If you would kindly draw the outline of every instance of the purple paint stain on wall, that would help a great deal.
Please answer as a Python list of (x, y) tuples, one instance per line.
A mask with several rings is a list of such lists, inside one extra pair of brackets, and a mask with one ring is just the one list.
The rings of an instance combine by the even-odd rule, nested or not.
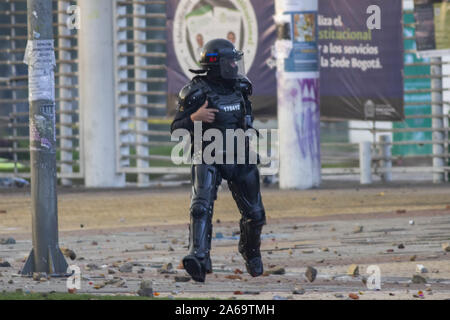
[(50, 141), (46, 138), (42, 138), (41, 141), (41, 146), (45, 147), (45, 148), (49, 149), (51, 148), (51, 144)]
[(294, 88), (293, 88), (290, 93), (291, 95), (291, 97), (296, 97), (298, 93), (298, 90)]
[[(302, 97), (302, 103), (306, 104), (302, 107), (301, 122), (295, 119), (295, 129), (302, 156), (305, 157), (310, 153), (315, 163), (320, 163), (320, 143), (319, 139), (320, 135), (319, 124), (320, 120), (319, 101), (319, 79), (299, 79), (298, 81), (301, 89)], [(311, 95), (303, 95), (309, 91)]]
[(298, 81), (300, 85), (301, 90), (302, 94), (307, 88), (310, 93), (311, 91), (314, 93), (314, 97), (302, 97), (302, 99), (308, 99), (308, 101), (312, 101), (310, 99), (312, 98), (314, 102), (318, 105), (319, 101), (319, 80), (317, 79), (299, 79)]

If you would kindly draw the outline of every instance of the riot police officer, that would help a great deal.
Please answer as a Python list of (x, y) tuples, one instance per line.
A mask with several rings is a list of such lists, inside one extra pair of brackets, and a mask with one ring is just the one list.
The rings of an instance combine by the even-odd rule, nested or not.
[[(260, 190), (259, 172), (256, 164), (245, 160), (245, 163), (233, 163), (193, 164), (191, 169), (192, 193), (190, 209), (189, 248), (189, 254), (183, 258), (183, 266), (195, 281), (204, 282), (206, 274), (212, 272), (212, 266), (210, 257), (212, 230), (212, 221), (214, 201), (217, 197), (217, 189), (223, 179), (227, 180), (229, 188), (241, 214), (240, 225), (240, 238), (238, 248), (244, 259), (248, 273), (254, 277), (259, 276), (263, 273), (263, 265), (260, 252), (260, 239), (263, 226), (266, 221), (264, 208), (261, 197)], [(195, 121), (201, 121), (203, 131), (211, 128), (220, 129), (225, 138), (225, 129), (249, 129), (252, 124), (252, 108), (249, 97), (252, 93), (252, 83), (244, 76), (243, 63), (243, 52), (236, 49), (230, 41), (223, 39), (216, 39), (208, 42), (202, 49), (200, 61), (201, 70), (189, 70), (197, 74), (179, 93), (177, 112), (171, 126), (171, 131), (181, 128), (187, 129), (193, 134)]]

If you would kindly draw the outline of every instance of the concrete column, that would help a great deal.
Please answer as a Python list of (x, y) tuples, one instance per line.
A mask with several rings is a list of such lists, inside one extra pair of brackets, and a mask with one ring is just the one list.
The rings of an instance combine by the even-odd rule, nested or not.
[[(279, 184), (281, 189), (305, 189), (319, 186), (321, 179), (320, 141), (319, 81), (319, 69), (317, 41), (317, 22), (318, 0), (303, 0), (301, 1), (275, 1), (276, 11), (275, 20), (277, 24), (279, 37), (275, 45), (275, 52), (277, 60), (277, 79), (278, 115), (280, 167), (279, 174), (280, 180)], [(311, 22), (315, 24), (315, 34), (308, 35), (313, 41), (302, 40), (302, 36), (299, 33), (303, 26), (307, 28)], [(303, 47), (308, 45), (311, 53), (305, 55)], [(288, 34), (294, 34), (298, 37), (294, 42)], [(290, 22), (295, 21), (295, 26)], [(306, 40), (307, 35), (303, 35)]]
[(387, 182), (391, 182), (392, 180), (392, 159), (391, 161), (392, 154), (391, 150), (392, 146), (391, 141), (391, 136), (389, 135), (380, 135), (379, 138), (380, 145), (379, 150), (379, 155), (384, 159), (380, 161), (380, 167), (385, 170), (381, 175), (381, 177), (382, 181)]
[(365, 142), (360, 142), (359, 152), (360, 170), (360, 183), (363, 184), (371, 184), (372, 182), (371, 165), (372, 156), (371, 158), (371, 142), (369, 141), (363, 141)]
[(79, 78), (80, 108), (82, 127), (82, 135), (84, 150), (84, 161), (85, 187), (121, 187), (125, 185), (125, 174), (117, 174), (116, 161), (117, 154), (116, 149), (116, 122), (114, 65), (113, 18), (113, 0), (79, 0), (81, 18), (78, 42), (79, 48)]

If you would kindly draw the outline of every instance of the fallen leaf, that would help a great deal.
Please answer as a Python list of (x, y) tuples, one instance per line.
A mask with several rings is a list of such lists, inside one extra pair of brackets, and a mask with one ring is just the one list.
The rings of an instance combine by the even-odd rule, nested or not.
[(349, 295), (348, 295), (351, 299), (358, 300), (359, 298), (359, 296), (358, 295), (353, 293), (349, 293)]
[(355, 264), (351, 264), (353, 265), (350, 265), (347, 271), (347, 274), (351, 276), (355, 277), (359, 275), (359, 266)]
[(353, 230), (353, 233), (359, 233), (363, 232), (363, 226), (359, 225), (357, 226), (355, 226)]
[(227, 279), (234, 280), (240, 279), (239, 280), (243, 279), (242, 278), (242, 277), (238, 275), (228, 275), (224, 277)]
[(443, 248), (444, 252), (450, 252), (450, 243), (443, 243), (442, 246), (442, 250)]

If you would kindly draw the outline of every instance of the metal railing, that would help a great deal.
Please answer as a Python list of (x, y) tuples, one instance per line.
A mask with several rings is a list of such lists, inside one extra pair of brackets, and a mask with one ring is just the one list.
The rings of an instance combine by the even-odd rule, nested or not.
[(118, 162), (119, 172), (130, 174), (136, 174), (135, 180), (139, 186), (149, 185), (149, 174), (172, 173), (178, 171), (170, 165), (170, 158), (166, 152), (161, 152), (161, 148), (166, 151), (164, 147), (171, 146), (168, 125), (171, 121), (166, 116), (166, 86), (166, 43), (165, 26), (166, 22), (165, 1), (119, 1), (115, 3), (116, 38), (115, 45), (117, 64), (117, 124), (120, 129), (117, 138), (117, 150), (121, 156)]
[[(442, 69), (450, 62), (443, 61), (439, 58), (425, 59), (418, 61), (408, 62), (407, 56), (416, 55), (416, 49), (405, 49), (405, 70), (412, 67), (427, 67), (429, 71), (419, 74), (404, 74), (404, 80), (424, 80), (430, 82), (430, 88), (410, 88), (405, 85), (405, 95), (404, 106), (406, 112), (411, 108), (421, 106), (429, 106), (429, 111), (422, 114), (406, 114), (404, 120), (396, 123), (390, 128), (377, 128), (377, 122), (373, 122), (371, 128), (363, 127), (348, 127), (348, 131), (369, 132), (371, 136), (371, 156), (372, 164), (371, 169), (373, 174), (380, 176), (383, 181), (390, 181), (385, 176), (393, 173), (402, 174), (428, 173), (431, 181), (438, 182), (448, 181), (449, 177), (446, 173), (450, 172), (449, 152), (449, 114), (444, 113), (445, 106), (449, 106), (450, 102), (444, 99), (444, 94), (450, 90), (443, 87), (443, 81), (450, 78), (450, 74), (443, 74)], [(347, 153), (321, 158), (326, 163), (331, 160), (346, 164), (344, 168), (324, 168), (321, 172), (325, 175), (345, 175), (362, 173), (357, 163), (361, 159), (358, 153), (359, 143), (339, 142), (325, 142), (321, 144), (322, 150), (331, 148), (347, 148)], [(431, 146), (430, 151), (424, 154), (411, 152), (411, 154), (393, 154), (391, 149), (400, 146), (427, 146)], [(392, 135), (409, 134), (419, 136), (421, 140), (414, 137), (402, 141), (392, 140)], [(427, 119), (430, 125), (418, 127), (411, 127), (408, 122)], [(403, 40), (415, 42), (415, 32), (409, 29), (410, 35), (405, 35)], [(410, 10), (404, 11), (405, 19), (407, 14), (411, 20), (414, 13)], [(415, 23), (404, 23), (404, 28), (413, 28)], [(344, 120), (334, 119), (334, 121), (347, 122)], [(428, 94), (425, 98), (423, 94)]]
[[(0, 19), (0, 133), (0, 177), (10, 176), (29, 177), (29, 162), (28, 101), (27, 68), (23, 61), (27, 38), (27, 21), (26, 0), (7, 0), (1, 2)], [(58, 145), (58, 174), (63, 184), (70, 184), (72, 179), (83, 178), (82, 163), (80, 159), (81, 148), (79, 138), (78, 103), (77, 48), (77, 34), (68, 29), (66, 22), (68, 18), (67, 9), (73, 1), (63, 0), (54, 1), (53, 7), (56, 60), (55, 79), (55, 93), (57, 121), (56, 125)]]

